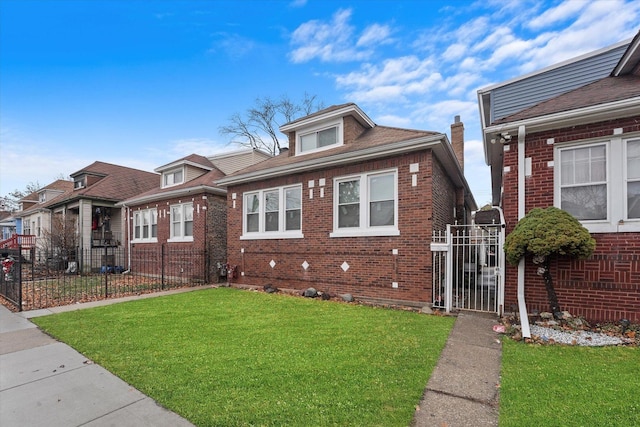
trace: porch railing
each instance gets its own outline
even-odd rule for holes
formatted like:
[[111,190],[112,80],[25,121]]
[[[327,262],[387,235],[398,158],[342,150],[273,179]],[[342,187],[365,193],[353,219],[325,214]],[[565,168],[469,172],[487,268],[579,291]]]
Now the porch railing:
[[0,248],[16,249],[20,247],[27,249],[35,247],[36,243],[36,235],[17,234],[13,234],[10,238],[0,241]]

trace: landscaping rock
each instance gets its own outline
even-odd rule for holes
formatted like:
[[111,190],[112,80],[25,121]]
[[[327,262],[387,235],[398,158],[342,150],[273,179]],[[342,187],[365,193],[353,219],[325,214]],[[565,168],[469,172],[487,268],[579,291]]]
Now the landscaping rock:
[[549,312],[541,312],[540,314],[540,318],[548,320],[553,319],[553,314]]
[[312,287],[307,289],[303,292],[303,296],[306,297],[310,298],[314,298],[318,296],[318,293],[316,289]]
[[343,300],[343,301],[348,302],[354,302],[355,300],[353,296],[351,294],[347,293],[342,295],[341,296]]
[[272,284],[268,284],[263,287],[263,288],[266,293],[275,293],[279,291],[279,289],[278,288],[271,285]]
[[421,310],[421,313],[426,314],[432,314],[434,313],[432,309],[428,306],[423,306]]

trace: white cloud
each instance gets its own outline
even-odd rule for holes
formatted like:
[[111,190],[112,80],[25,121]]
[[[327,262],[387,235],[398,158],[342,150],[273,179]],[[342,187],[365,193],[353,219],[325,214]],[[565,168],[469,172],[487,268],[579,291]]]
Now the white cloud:
[[565,21],[575,16],[588,5],[589,1],[583,0],[569,0],[561,3],[556,7],[548,9],[542,14],[526,23],[525,26],[535,30],[537,30],[554,25],[562,21]]
[[412,118],[415,123],[426,123],[429,129],[443,132],[448,129],[455,116],[459,115],[467,130],[471,127],[470,123],[477,123],[478,119],[478,110],[477,103],[473,101],[466,101],[454,99],[448,99],[436,102],[424,102],[417,104],[412,112]]
[[336,79],[338,84],[344,86],[368,87],[382,85],[393,83],[404,83],[418,79],[430,74],[434,67],[433,62],[428,59],[421,60],[415,56],[405,56],[402,57],[384,60],[380,66],[369,64],[364,64],[359,72],[353,72],[344,76],[340,76]]
[[[632,6],[628,5],[623,8],[620,2],[612,0],[607,2],[592,2],[585,8],[572,24],[566,28],[537,36],[535,45],[527,53],[526,60],[521,63],[519,67],[520,72],[524,73],[540,69],[621,41],[633,36],[637,30],[637,23],[640,19],[640,4],[636,3]],[[620,14],[619,10],[626,10]]]
[[356,28],[349,23],[352,13],[351,9],[340,9],[333,16],[331,21],[313,20],[301,24],[291,35],[291,45],[296,46],[288,55],[293,63],[303,63],[316,58],[324,62],[342,62],[366,60],[372,56],[377,45],[390,43],[393,39],[389,38],[393,31],[388,25],[376,24],[371,25],[365,29],[356,41]]
[[390,27],[386,25],[374,24],[366,28],[355,45],[359,47],[366,46],[378,43],[388,43],[392,31]]
[[400,116],[392,114],[384,114],[382,115],[376,116],[376,123],[386,126],[404,128],[411,128],[411,119],[406,116]]

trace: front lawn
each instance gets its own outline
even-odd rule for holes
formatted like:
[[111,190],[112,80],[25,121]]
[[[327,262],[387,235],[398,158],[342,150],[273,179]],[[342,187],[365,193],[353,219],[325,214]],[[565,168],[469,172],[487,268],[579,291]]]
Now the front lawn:
[[225,425],[317,425],[407,426],[411,422],[414,412],[455,320],[451,317],[429,316],[413,312],[307,299],[277,294],[273,295],[227,288],[219,288],[117,304],[32,319],[42,329],[76,349],[169,409],[200,426]]
[[640,347],[589,347],[550,345],[528,345],[504,339],[502,357],[502,372],[500,396],[500,427],[541,426],[618,426],[623,427],[640,425]]

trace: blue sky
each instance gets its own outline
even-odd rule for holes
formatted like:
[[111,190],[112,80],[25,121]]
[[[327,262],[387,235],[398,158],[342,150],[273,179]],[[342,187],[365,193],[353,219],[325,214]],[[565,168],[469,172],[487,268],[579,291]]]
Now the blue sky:
[[1,0],[0,5],[0,196],[37,181],[42,187],[97,160],[150,170],[192,153],[207,155],[237,149],[218,131],[233,115],[253,106],[256,98],[287,96],[298,101],[305,93],[314,94],[327,106],[349,102],[356,102],[377,124],[450,133],[450,125],[457,114],[465,124],[465,174],[479,205],[490,202],[489,168],[484,164],[476,90],[630,38],[640,29],[640,2],[631,0],[561,1],[518,0],[442,1],[395,0],[175,1]]

